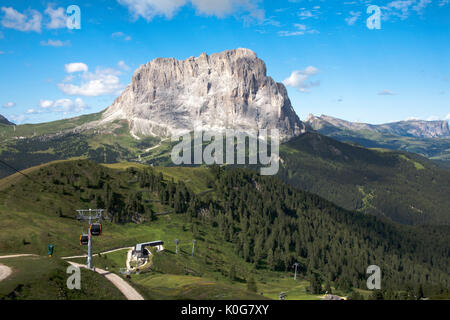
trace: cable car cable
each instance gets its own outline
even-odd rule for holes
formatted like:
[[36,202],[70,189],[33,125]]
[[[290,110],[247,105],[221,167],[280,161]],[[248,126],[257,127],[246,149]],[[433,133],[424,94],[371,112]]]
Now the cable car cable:
[[29,179],[34,182],[38,184],[39,184],[45,188],[47,188],[47,186],[46,186],[41,183],[37,181],[36,181],[30,177],[26,174],[22,172],[22,171],[15,168],[4,161],[0,159],[0,163],[4,164],[4,165],[13,170]]
[[[50,189],[50,187],[43,184],[35,180],[25,173],[18,169],[17,169],[11,165],[0,159],[0,163],[13,170],[18,173],[22,175],[33,182],[40,185],[46,189]],[[71,205],[73,204],[73,203],[63,197],[60,197],[60,199],[66,202]],[[15,195],[17,197],[21,197],[16,195]],[[25,201],[25,198],[21,198],[24,199]],[[27,201],[29,200],[28,198]]]

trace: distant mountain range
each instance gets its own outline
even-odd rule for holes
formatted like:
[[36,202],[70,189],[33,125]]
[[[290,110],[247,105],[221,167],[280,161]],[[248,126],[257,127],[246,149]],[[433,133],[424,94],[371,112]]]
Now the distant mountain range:
[[313,129],[320,133],[336,139],[340,141],[355,143],[368,148],[381,148],[411,152],[419,154],[434,160],[450,162],[450,131],[448,121],[424,121],[418,120],[404,121],[378,125],[351,122],[325,115],[318,117],[313,115],[309,115],[305,122]]
[[365,123],[351,122],[325,115],[318,117],[310,114],[306,120],[314,129],[319,131],[328,128],[332,129],[333,127],[341,129],[345,129],[353,131],[367,131],[389,135],[396,135],[406,137],[429,138],[450,138],[450,130],[448,120],[438,121],[410,120],[377,125],[369,124]]
[[1,114],[0,116],[0,124],[9,125],[13,125],[15,124],[11,122],[3,116]]

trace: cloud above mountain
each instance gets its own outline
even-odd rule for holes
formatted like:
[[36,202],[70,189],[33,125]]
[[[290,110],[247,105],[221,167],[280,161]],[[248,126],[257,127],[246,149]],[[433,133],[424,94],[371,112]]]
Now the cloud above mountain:
[[162,16],[168,19],[170,19],[176,14],[178,10],[187,5],[190,5],[195,8],[197,14],[211,16],[215,16],[221,18],[231,14],[236,11],[242,11],[260,20],[264,18],[264,11],[258,8],[257,1],[251,0],[118,0],[118,3],[128,8],[134,19],[143,18],[148,21],[150,21],[157,16]]
[[4,14],[2,18],[1,23],[3,27],[25,32],[32,31],[40,33],[41,31],[42,18],[42,14],[35,10],[29,9],[22,13],[18,12],[18,11],[11,7],[2,7],[1,10]]
[[351,11],[350,14],[350,16],[345,19],[346,23],[350,26],[354,25],[360,17],[362,13],[361,12],[357,12]]
[[68,73],[83,72],[87,72],[88,70],[88,66],[84,63],[70,63],[65,65],[65,71]]
[[4,108],[12,108],[16,106],[16,103],[12,102],[8,102],[4,104],[1,106]]
[[283,37],[297,36],[301,36],[307,34],[317,34],[321,33],[319,31],[315,29],[311,29],[307,26],[303,24],[294,24],[295,30],[291,31],[279,31],[278,34]]
[[57,8],[53,8],[50,4],[46,9],[45,12],[50,18],[50,19],[46,25],[47,29],[56,29],[65,28],[67,25],[67,20],[66,11],[65,9],[61,7]]
[[[67,95],[72,95],[94,97],[104,95],[118,95],[124,86],[121,84],[119,76],[123,73],[121,71],[111,68],[97,68],[95,72],[89,72],[89,68],[87,64],[80,62],[73,63],[65,64],[65,70],[68,75],[62,82],[58,84],[58,88]],[[118,66],[125,70],[126,64],[123,61],[118,63]]]
[[320,81],[308,81],[310,77],[318,74],[319,70],[313,66],[309,66],[303,70],[297,70],[293,71],[291,75],[283,81],[283,84],[289,87],[297,88],[300,92],[306,93],[304,92],[310,92],[310,88],[316,87],[320,85]]
[[65,98],[66,99],[60,99],[55,101],[49,100],[41,100],[39,105],[42,111],[58,112],[66,114],[72,113],[76,113],[81,112],[88,108],[85,102],[81,98],[77,98],[73,100]]
[[44,25],[45,29],[52,30],[66,28],[67,24],[67,20],[66,9],[62,7],[55,8],[53,4],[49,4],[43,13],[33,9],[26,9],[25,11],[21,12],[12,7],[1,7],[1,12],[3,15],[1,19],[1,25],[6,28],[24,32],[34,32],[41,33]]
[[70,46],[71,42],[69,40],[65,41],[49,39],[46,41],[44,41],[44,40],[40,42],[41,44],[41,46],[60,47],[66,46]]

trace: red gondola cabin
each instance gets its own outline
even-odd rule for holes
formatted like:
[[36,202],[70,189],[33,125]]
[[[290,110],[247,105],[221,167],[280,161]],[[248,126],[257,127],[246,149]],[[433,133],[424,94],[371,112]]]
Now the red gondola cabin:
[[81,235],[80,236],[80,245],[84,246],[87,245],[88,245],[89,240],[89,236],[87,234],[83,234]]
[[90,232],[92,236],[100,236],[102,232],[102,225],[99,223],[92,223],[90,227]]

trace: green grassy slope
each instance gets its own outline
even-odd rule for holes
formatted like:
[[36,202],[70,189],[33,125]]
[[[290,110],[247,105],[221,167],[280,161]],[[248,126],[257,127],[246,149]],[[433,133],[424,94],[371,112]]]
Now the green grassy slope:
[[82,300],[96,299],[97,300],[123,300],[125,298],[117,288],[101,275],[84,269],[81,270],[81,290],[71,290],[67,288],[66,282],[68,276],[66,270],[69,264],[57,258],[39,257],[22,257],[18,258],[1,259],[1,263],[8,266],[12,269],[12,274],[7,278],[0,282],[0,300]]
[[296,187],[319,195],[347,209],[389,218],[397,222],[408,224],[450,224],[450,172],[440,168],[431,161],[417,155],[385,150],[371,150],[336,141],[330,138],[314,133],[307,133],[281,146],[280,154],[283,159],[279,175],[283,180]]
[[60,120],[56,121],[37,124],[29,124],[9,126],[4,125],[0,126],[0,136],[2,139],[11,139],[15,137],[21,137],[30,138],[34,136],[40,135],[55,134],[61,131],[74,128],[85,123],[97,120],[99,120],[101,116],[101,113],[97,113],[93,114],[90,114],[68,119]]
[[[48,243],[55,243],[55,258],[85,253],[86,249],[78,244],[79,234],[87,227],[74,219],[76,208],[98,207],[98,201],[105,201],[106,206],[114,209],[117,203],[109,199],[122,199],[120,212],[107,212],[112,221],[104,221],[104,235],[94,239],[94,252],[135,245],[140,242],[163,240],[166,244],[167,252],[155,257],[153,269],[139,275],[133,275],[130,281],[148,298],[179,298],[202,299],[206,290],[212,297],[225,299],[256,298],[255,294],[247,291],[247,279],[253,275],[258,285],[257,295],[263,292],[263,298],[275,298],[280,291],[287,291],[292,298],[315,299],[319,296],[309,294],[307,284],[311,272],[319,274],[333,283],[337,277],[350,281],[351,285],[360,286],[364,281],[366,263],[376,262],[385,268],[388,278],[399,284],[409,277],[415,281],[425,281],[425,271],[434,283],[449,283],[441,264],[449,231],[444,228],[424,228],[401,226],[345,211],[318,197],[288,188],[279,181],[233,172],[218,176],[216,171],[205,168],[154,168],[154,178],[163,175],[163,189],[142,187],[140,177],[148,168],[142,165],[120,164],[102,166],[89,161],[65,161],[28,170],[28,175],[39,184],[17,175],[6,182],[0,181],[0,253],[34,253],[45,256]],[[252,248],[259,237],[254,230],[265,230],[263,234],[273,234],[265,243],[273,245],[273,259],[264,253],[255,263],[253,249],[246,253],[247,248]],[[95,258],[95,263],[116,272],[125,265],[123,251]],[[188,205],[188,214],[175,214],[177,198],[183,190],[183,184],[195,190]],[[292,270],[288,267],[296,260],[302,263],[298,282],[290,281]],[[349,293],[349,282],[335,284],[343,295]],[[196,256],[190,257],[191,239],[197,239]],[[174,239],[181,239],[181,255],[175,255]],[[137,216],[129,216],[130,208],[139,208],[138,223],[132,223]],[[247,238],[244,231],[243,215],[250,217]],[[169,191],[168,198],[163,202],[157,193]],[[398,278],[395,269],[401,266],[404,270]],[[231,267],[235,269],[235,277],[231,279]],[[136,192],[142,192],[141,197],[135,197]],[[301,238],[296,239],[300,229]],[[263,218],[267,213],[271,219]]]

